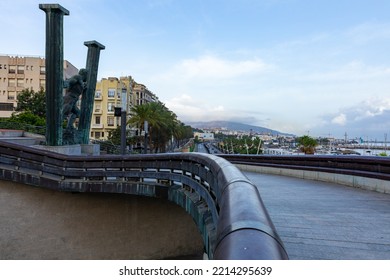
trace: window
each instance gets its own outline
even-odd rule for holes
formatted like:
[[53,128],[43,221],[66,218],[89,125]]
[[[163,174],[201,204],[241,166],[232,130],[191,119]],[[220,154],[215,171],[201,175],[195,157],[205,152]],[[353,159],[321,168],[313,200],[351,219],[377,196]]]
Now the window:
[[100,112],[101,108],[101,105],[99,104],[95,104],[95,112]]
[[95,98],[101,98],[101,91],[96,91],[95,94]]
[[24,87],[24,79],[17,79],[17,86],[20,87]]
[[115,94],[116,90],[114,89],[108,89],[108,97],[111,98],[115,97]]
[[99,139],[100,137],[100,132],[95,132],[95,139]]
[[100,116],[96,116],[95,119],[95,124],[98,124],[99,125],[101,121],[101,117]]
[[[44,75],[46,71],[45,70],[45,66],[40,66],[40,74]],[[32,67],[31,65],[31,69],[32,71]]]
[[44,79],[40,79],[39,84],[40,88],[46,89],[45,88],[46,80]]
[[17,74],[24,74],[24,69],[26,68],[22,65],[18,65],[17,68]]
[[9,78],[8,81],[8,86],[10,87],[14,87],[16,84],[16,80],[12,78]]
[[15,100],[16,99],[15,96],[16,98],[15,92],[11,91],[9,91],[8,94],[8,100]]
[[16,72],[16,66],[14,65],[10,65],[9,68],[9,74],[15,74]]
[[2,69],[2,64],[0,64],[0,69]]
[[13,103],[0,103],[0,111],[13,111],[14,107],[13,108]]
[[107,108],[108,112],[114,112],[114,103],[110,103],[112,102],[108,103]]
[[108,117],[107,118],[107,125],[110,126],[114,126],[114,121],[115,121],[114,117],[110,116]]

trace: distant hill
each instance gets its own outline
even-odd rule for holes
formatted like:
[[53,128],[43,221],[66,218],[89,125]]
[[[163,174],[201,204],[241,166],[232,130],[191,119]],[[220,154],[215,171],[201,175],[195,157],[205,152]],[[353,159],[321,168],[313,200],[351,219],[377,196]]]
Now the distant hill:
[[202,129],[221,128],[225,128],[229,130],[248,132],[253,131],[251,132],[264,133],[268,133],[274,135],[280,135],[293,136],[293,134],[285,133],[267,128],[259,126],[256,126],[239,123],[235,122],[225,121],[211,121],[207,122],[188,122],[187,124],[194,128]]

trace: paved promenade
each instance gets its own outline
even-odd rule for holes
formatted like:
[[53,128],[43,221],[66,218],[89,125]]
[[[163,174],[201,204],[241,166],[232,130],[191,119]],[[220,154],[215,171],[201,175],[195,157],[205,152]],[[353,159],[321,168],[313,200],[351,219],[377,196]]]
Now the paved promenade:
[[339,260],[343,259],[356,260],[370,260],[381,259],[390,260],[390,195],[368,191],[322,182],[272,175],[244,172],[249,179],[258,186],[263,200],[291,259],[320,260],[324,259]]

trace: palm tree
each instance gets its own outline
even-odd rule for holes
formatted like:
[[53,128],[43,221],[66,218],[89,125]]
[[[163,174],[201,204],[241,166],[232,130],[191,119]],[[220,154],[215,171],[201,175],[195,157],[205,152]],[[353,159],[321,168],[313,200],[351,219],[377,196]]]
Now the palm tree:
[[150,124],[147,132],[149,136],[149,147],[157,152],[158,150],[165,151],[166,144],[171,138],[177,126],[178,121],[176,116],[173,112],[166,108],[164,104],[160,102],[153,102],[149,103],[143,104],[134,107],[130,114],[131,116],[128,123],[137,127],[144,131],[144,124],[146,120]]
[[304,136],[297,138],[297,143],[299,144],[300,148],[300,150],[306,154],[314,154],[315,150],[315,148],[318,144],[316,140],[310,136],[304,135]]
[[149,107],[145,105],[148,105],[146,104],[142,104],[144,105],[140,105],[133,107],[130,113],[130,117],[128,121],[128,124],[132,125],[142,130],[144,129],[144,124],[149,118]]

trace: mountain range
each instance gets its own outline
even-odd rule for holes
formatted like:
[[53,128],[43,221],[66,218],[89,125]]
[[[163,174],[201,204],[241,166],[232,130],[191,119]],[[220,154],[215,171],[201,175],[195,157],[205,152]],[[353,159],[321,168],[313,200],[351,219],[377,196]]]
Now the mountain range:
[[259,126],[256,126],[240,123],[228,121],[210,121],[208,122],[188,122],[187,124],[194,128],[203,129],[221,128],[225,128],[228,130],[236,131],[249,132],[251,131],[255,133],[268,133],[272,135],[278,135],[293,136],[293,134],[287,133],[282,132]]

